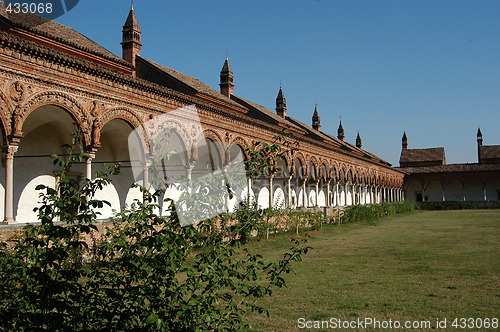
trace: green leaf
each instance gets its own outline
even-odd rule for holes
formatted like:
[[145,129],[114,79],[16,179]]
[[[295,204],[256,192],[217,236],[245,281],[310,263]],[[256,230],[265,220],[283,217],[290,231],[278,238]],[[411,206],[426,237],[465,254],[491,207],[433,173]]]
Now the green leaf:
[[148,324],[152,324],[157,322],[159,318],[160,317],[156,314],[151,314],[146,318],[145,323]]

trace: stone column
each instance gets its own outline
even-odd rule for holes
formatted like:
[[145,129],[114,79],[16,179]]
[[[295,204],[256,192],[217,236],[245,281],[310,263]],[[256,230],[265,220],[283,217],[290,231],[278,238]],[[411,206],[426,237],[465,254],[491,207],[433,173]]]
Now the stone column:
[[92,161],[95,157],[95,154],[93,153],[89,153],[88,157],[86,159],[86,177],[88,180],[92,180]]
[[332,205],[330,194],[331,195],[330,189],[330,185],[331,179],[328,179],[327,184],[327,196],[325,204],[328,208],[329,207]]
[[191,185],[192,177],[192,172],[194,168],[194,163],[190,163],[187,165],[186,172],[186,176],[188,180],[188,184],[187,189],[189,194],[193,193],[192,192],[192,183]]
[[291,184],[292,176],[289,176],[287,180],[287,190],[288,206],[287,206],[290,210],[292,207],[292,193]]
[[14,156],[18,149],[18,145],[11,144],[4,147],[3,149],[5,161],[5,198],[4,215],[4,219],[3,224],[11,224],[15,223],[14,218],[13,194],[14,192]]
[[346,183],[345,186],[344,194],[345,198],[344,196],[345,202],[345,206],[348,206],[348,200],[349,190],[350,192],[349,187],[349,183]]
[[269,208],[273,208],[274,199],[273,199],[274,194],[273,187],[273,181],[274,175],[270,175],[269,178]]
[[[150,183],[149,182],[149,172],[150,162],[147,160],[146,160],[142,163],[143,169],[143,181],[142,186],[147,190],[149,190]],[[147,195],[145,191],[143,194],[143,204],[147,204],[149,202],[147,198],[148,195]]]
[[335,196],[336,202],[336,206],[339,206],[340,205],[339,200],[339,183],[337,182],[335,186],[336,190],[335,188]]
[[251,200],[252,182],[252,178],[249,176],[248,175],[247,182],[247,199],[249,206],[247,207],[249,208],[251,207],[250,204],[252,204]]
[[315,188],[316,186],[316,197],[315,206],[318,207],[319,205],[318,201],[319,197],[319,184],[320,180],[317,180],[316,183]]
[[303,196],[303,207],[307,207],[307,193],[306,191],[307,187],[306,182],[307,184],[307,178],[304,178],[302,186]]

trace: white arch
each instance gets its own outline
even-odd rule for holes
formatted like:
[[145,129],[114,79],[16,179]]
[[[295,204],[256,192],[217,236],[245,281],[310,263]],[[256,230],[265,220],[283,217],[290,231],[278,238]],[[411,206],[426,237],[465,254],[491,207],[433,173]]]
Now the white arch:
[[120,199],[117,191],[114,185],[111,183],[107,185],[101,190],[98,190],[95,195],[93,199],[107,201],[110,205],[105,204],[102,208],[95,209],[95,212],[98,213],[97,219],[107,219],[112,217],[114,213],[113,210],[117,212],[121,211],[120,206]]
[[273,196],[273,208],[280,209],[284,209],[286,205],[285,202],[285,193],[283,189],[279,187],[276,189],[275,190]]
[[318,196],[318,206],[322,207],[326,206],[326,196],[324,190],[320,190]]
[[269,192],[268,188],[264,187],[259,191],[258,198],[258,202],[257,200],[258,207],[262,209],[269,208]]
[[43,192],[34,189],[39,185],[44,185],[52,188],[56,188],[56,177],[49,175],[40,175],[31,180],[23,189],[18,203],[16,216],[15,218],[16,222],[21,223],[30,223],[38,221],[37,212],[34,212],[33,209],[40,206],[40,199],[39,195]]

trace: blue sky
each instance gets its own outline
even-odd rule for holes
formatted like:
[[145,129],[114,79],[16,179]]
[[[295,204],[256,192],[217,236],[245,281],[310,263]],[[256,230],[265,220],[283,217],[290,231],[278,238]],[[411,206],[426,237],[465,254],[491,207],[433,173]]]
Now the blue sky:
[[[494,0],[224,0],[173,0],[167,1],[135,0],[135,10],[142,29],[142,56],[197,78],[217,90],[219,74],[227,52],[235,75],[235,94],[274,110],[276,96],[281,82],[287,99],[288,115],[310,125],[315,103],[321,117],[322,130],[335,135],[341,117],[346,133],[346,140],[354,144],[358,130],[363,140],[363,148],[398,166],[403,130],[408,134],[409,148],[445,147],[448,163],[477,162],[476,131],[480,125],[486,145],[500,144],[500,1]],[[121,55],[121,29],[130,8],[129,0],[81,0],[78,7],[56,20],[75,29],[116,54]]]

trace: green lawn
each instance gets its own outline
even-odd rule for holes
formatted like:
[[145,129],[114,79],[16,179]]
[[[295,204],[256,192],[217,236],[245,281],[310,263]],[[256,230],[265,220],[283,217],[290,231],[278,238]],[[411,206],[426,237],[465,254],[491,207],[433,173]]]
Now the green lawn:
[[[436,319],[447,319],[448,331],[460,331],[451,327],[453,318],[500,318],[500,210],[462,210],[458,211],[420,211],[405,215],[385,218],[377,222],[376,226],[359,225],[324,226],[320,231],[311,231],[309,244],[314,248],[304,257],[304,261],[294,265],[297,274],[286,276],[288,288],[275,291],[273,296],[259,302],[269,309],[270,317],[248,316],[254,331],[298,331],[298,319],[303,318],[308,321],[336,319],[349,320],[370,318],[388,321],[431,321],[434,328]],[[272,257],[290,246],[288,235],[278,235],[267,241],[252,243],[252,247]]]

